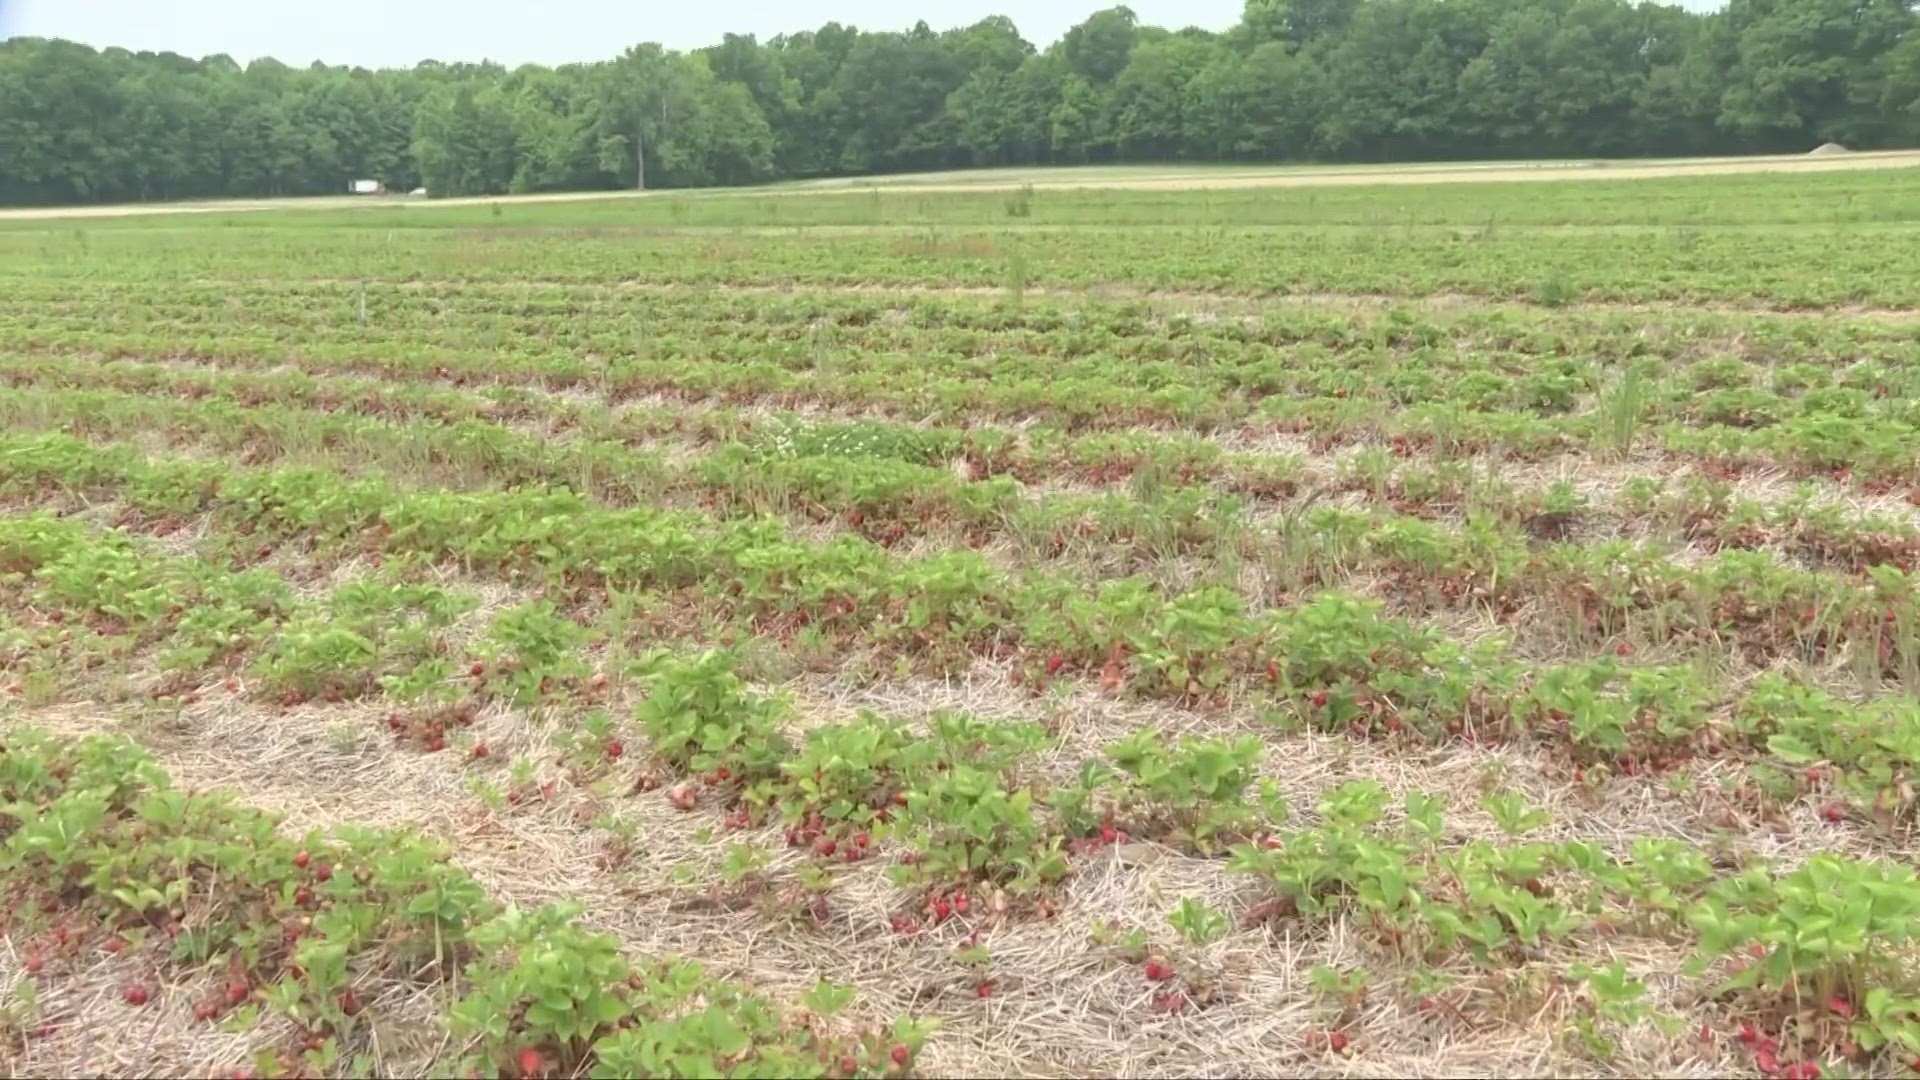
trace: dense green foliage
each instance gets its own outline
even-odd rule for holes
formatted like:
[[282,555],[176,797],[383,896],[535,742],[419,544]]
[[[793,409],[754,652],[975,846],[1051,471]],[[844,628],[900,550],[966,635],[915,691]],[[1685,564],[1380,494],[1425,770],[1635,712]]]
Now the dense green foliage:
[[27,202],[337,192],[359,176],[443,194],[633,187],[643,157],[647,186],[696,186],[784,178],[973,166],[1153,160],[1377,160],[1556,155],[1643,155],[1802,150],[1829,139],[1862,149],[1920,139],[1920,42],[1912,0],[1735,0],[1713,15],[1624,0],[1248,0],[1242,22],[1225,33],[1143,27],[1124,6],[1095,13],[1051,47],[1038,51],[1001,16],[951,31],[865,32],[838,24],[758,43],[750,34],[684,55],[642,44],[605,63],[552,67],[425,63],[407,72],[191,59],[30,39],[0,43],[0,201]]

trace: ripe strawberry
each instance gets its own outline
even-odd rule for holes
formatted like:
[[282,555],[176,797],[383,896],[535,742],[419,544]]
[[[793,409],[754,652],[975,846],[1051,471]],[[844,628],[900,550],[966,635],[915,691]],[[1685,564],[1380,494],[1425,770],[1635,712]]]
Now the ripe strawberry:
[[309,865],[310,859],[309,853],[303,850],[296,853],[293,857],[292,862],[295,867],[303,869]]
[[490,752],[485,742],[475,743],[471,751],[471,756],[475,759],[484,759],[488,757]]
[[966,915],[970,907],[970,900],[966,892],[956,892],[953,896],[951,901],[953,909],[957,914]]
[[427,737],[424,743],[424,749],[428,752],[438,752],[445,749],[445,740],[443,735],[436,733]]
[[1046,671],[1047,675],[1052,676],[1057,674],[1065,664],[1065,658],[1060,654],[1056,652],[1050,654],[1046,662]]
[[1315,708],[1324,708],[1329,700],[1329,696],[1326,691],[1322,690],[1313,692],[1310,699],[1312,704]]
[[1774,1052],[1763,1049],[1756,1052],[1755,1057],[1755,1066],[1761,1072],[1767,1074],[1774,1074],[1780,1070]]
[[541,1075],[545,1067],[544,1061],[538,1050],[528,1047],[520,1050],[518,1056],[518,1064],[520,1072],[523,1076],[530,1077]]
[[349,987],[340,992],[338,1004],[343,1015],[352,1016],[356,1015],[360,1011],[361,1006],[353,989]]
[[1161,982],[1175,978],[1176,972],[1172,967],[1158,958],[1148,960],[1145,966],[1145,975],[1148,980],[1154,982]]
[[483,676],[485,672],[485,665],[481,662],[476,661],[471,664],[469,671],[471,677],[475,678],[479,678]]
[[604,753],[609,759],[617,760],[623,756],[624,752],[624,745],[622,741],[618,740],[611,740],[606,745]]
[[932,902],[932,909],[934,917],[936,923],[943,923],[951,917],[952,912],[950,903],[943,897],[936,897]]
[[1328,1048],[1335,1053],[1344,1053],[1349,1045],[1349,1038],[1343,1031],[1333,1031],[1328,1036]]
[[36,974],[43,970],[45,962],[44,957],[38,953],[29,953],[24,960],[24,970],[29,974]]
[[976,996],[981,999],[985,999],[990,998],[993,992],[993,985],[991,981],[984,980],[977,983],[976,988]]
[[214,1019],[219,1014],[219,1008],[216,1003],[208,1001],[196,1003],[193,1013],[195,1020],[206,1021]]
[[236,978],[227,985],[225,993],[227,1004],[232,1005],[238,1005],[246,1000],[250,992],[248,985],[244,979]]
[[890,1050],[890,1058],[896,1067],[905,1068],[911,1059],[911,1050],[904,1044],[895,1044]]
[[134,1006],[142,1006],[146,1004],[149,998],[148,990],[143,986],[138,984],[130,984],[123,990],[123,997],[127,1004]]
[[1852,1019],[1854,1012],[1851,1004],[1843,995],[1835,994],[1828,999],[1826,1004],[1829,1011],[1844,1019]]
[[856,834],[853,839],[856,846],[863,848],[870,846],[871,840],[870,834],[864,830]]
[[816,853],[824,857],[831,857],[837,849],[837,845],[835,841],[829,838],[822,838],[816,843],[815,848]]
[[838,1061],[838,1073],[844,1077],[851,1077],[858,1072],[858,1060],[850,1054],[842,1054]]
[[294,899],[297,905],[304,907],[309,906],[313,903],[314,896],[311,889],[304,884],[296,888],[294,895]]
[[1841,823],[1844,819],[1845,813],[1843,807],[1836,803],[1830,803],[1821,807],[1820,812],[1821,818],[1830,823]]
[[314,867],[313,871],[313,875],[316,880],[320,882],[325,882],[330,880],[332,876],[332,870],[329,865],[323,863]]

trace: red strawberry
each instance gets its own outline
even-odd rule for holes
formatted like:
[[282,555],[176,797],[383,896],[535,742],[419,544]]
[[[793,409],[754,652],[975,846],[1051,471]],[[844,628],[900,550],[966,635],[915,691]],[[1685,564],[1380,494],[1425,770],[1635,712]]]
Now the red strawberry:
[[138,984],[130,984],[123,990],[123,997],[127,1004],[134,1006],[142,1006],[146,1004],[149,998],[148,989]]
[[193,1013],[195,1020],[206,1021],[214,1019],[219,1014],[219,1008],[216,1003],[208,1001],[196,1003]]
[[314,868],[313,875],[317,881],[324,882],[329,881],[332,875],[332,871],[329,865],[322,863]]
[[483,676],[485,671],[485,665],[481,662],[476,661],[471,664],[469,670],[471,678],[479,678]]
[[1057,674],[1064,665],[1065,661],[1064,657],[1060,654],[1056,652],[1049,655],[1046,664],[1046,673],[1050,676]]
[[1175,977],[1176,973],[1172,967],[1156,958],[1148,960],[1145,966],[1145,976],[1149,981],[1158,982],[1169,980]]
[[540,1075],[546,1066],[539,1050],[529,1047],[519,1051],[518,1058],[519,1070],[523,1076],[531,1077]]
[[839,1058],[838,1071],[842,1076],[851,1077],[858,1071],[858,1061],[850,1054],[844,1054]]
[[471,751],[471,756],[475,759],[486,759],[489,755],[489,750],[485,742],[475,743]]
[[1843,821],[1845,814],[1844,809],[1840,804],[1830,803],[1821,807],[1820,812],[1821,818],[1830,823],[1839,823]]
[[970,905],[970,900],[968,896],[965,892],[956,892],[952,898],[952,906],[954,911],[959,914],[963,915],[968,913]]
[[610,759],[616,760],[622,757],[624,753],[624,745],[622,741],[618,740],[610,740],[605,747],[605,755]]
[[1829,997],[1827,1004],[1828,1010],[1843,1019],[1852,1019],[1854,1011],[1852,1005],[1844,996],[1836,994]]
[[295,867],[304,869],[309,865],[310,859],[309,853],[305,851],[299,851],[293,857],[292,862]]
[[349,987],[342,991],[339,997],[339,1006],[342,1013],[348,1016],[354,1016],[360,1011],[361,1006],[353,989]]
[[1332,1031],[1328,1037],[1328,1048],[1335,1053],[1344,1053],[1349,1045],[1349,1038],[1343,1031]]
[[1325,690],[1313,692],[1310,699],[1312,704],[1315,708],[1321,708],[1325,707],[1329,699],[1329,695]]
[[990,998],[993,992],[993,984],[989,981],[982,980],[976,986],[976,994],[978,998],[985,999]]
[[45,962],[44,957],[38,953],[30,953],[24,959],[24,970],[29,974],[36,974],[43,970]]
[[227,1003],[231,1005],[238,1005],[245,1001],[251,991],[244,979],[237,978],[229,982],[225,992]]
[[911,1059],[911,1050],[904,1044],[895,1044],[890,1050],[890,1058],[896,1067],[905,1068]]

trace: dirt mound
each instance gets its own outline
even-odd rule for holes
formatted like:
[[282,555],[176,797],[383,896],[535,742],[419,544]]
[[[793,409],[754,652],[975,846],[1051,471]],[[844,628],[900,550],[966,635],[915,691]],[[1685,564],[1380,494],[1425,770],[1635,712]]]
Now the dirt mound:
[[1848,148],[1835,142],[1827,142],[1809,152],[1809,156],[1826,156],[1851,153]]

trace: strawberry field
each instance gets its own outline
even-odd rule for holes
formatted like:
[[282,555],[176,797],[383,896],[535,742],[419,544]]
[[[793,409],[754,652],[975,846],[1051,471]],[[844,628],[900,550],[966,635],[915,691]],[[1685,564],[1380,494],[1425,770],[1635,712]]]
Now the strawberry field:
[[0,1069],[11,1075],[470,1076],[1908,1076],[1920,1069],[1920,793],[1920,186],[1901,172],[1248,191],[722,194],[579,203],[0,223]]

